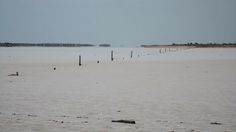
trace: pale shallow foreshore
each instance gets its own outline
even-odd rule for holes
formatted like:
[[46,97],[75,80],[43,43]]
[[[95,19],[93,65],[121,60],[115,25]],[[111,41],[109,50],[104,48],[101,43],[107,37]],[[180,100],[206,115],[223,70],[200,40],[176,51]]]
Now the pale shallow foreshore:
[[[118,52],[121,57],[112,62],[108,60],[101,61],[101,63],[95,63],[96,58],[84,63],[81,67],[72,59],[69,61],[59,60],[55,60],[51,63],[37,57],[41,61],[29,60],[34,57],[25,56],[22,62],[20,60],[14,61],[9,61],[4,57],[18,58],[13,54],[6,54],[2,58],[0,65],[0,130],[5,132],[20,131],[58,132],[71,131],[168,131],[211,131],[220,132],[225,131],[232,132],[236,130],[236,106],[235,102],[236,98],[236,73],[235,69],[236,65],[236,57],[233,49],[192,49],[156,55],[156,51],[143,51],[139,49],[143,56],[135,59],[119,59],[128,54],[129,48],[125,52]],[[129,124],[115,123],[110,121],[121,119],[134,120],[137,124]],[[19,76],[8,76],[8,75],[19,71]],[[20,52],[18,55],[26,55]],[[29,58],[27,63],[24,59]],[[187,55],[188,57],[182,58]]]

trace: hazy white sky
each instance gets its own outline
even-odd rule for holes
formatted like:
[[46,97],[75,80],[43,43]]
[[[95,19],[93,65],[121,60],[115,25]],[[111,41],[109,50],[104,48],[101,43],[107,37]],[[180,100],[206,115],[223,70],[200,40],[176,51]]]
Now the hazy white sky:
[[0,0],[0,42],[64,42],[73,43],[73,42],[98,44],[101,43],[110,43],[117,46],[121,45],[134,46],[144,44],[160,44],[188,42],[236,42],[236,0]]

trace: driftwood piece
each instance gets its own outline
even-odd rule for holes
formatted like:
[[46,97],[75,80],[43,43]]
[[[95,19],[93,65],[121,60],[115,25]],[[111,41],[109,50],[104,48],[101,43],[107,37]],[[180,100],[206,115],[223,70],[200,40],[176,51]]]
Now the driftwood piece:
[[17,74],[11,74],[7,76],[19,76],[18,72],[15,73]]
[[122,123],[135,124],[136,124],[134,120],[112,120],[112,122]]

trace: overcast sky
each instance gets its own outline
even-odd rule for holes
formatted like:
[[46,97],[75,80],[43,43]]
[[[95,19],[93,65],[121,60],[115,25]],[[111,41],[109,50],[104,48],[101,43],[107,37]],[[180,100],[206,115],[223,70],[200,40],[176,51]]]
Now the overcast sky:
[[189,42],[236,42],[236,0],[0,0],[0,42],[52,42],[85,43],[99,44],[100,43],[109,43],[118,46],[122,45],[129,46],[135,46],[143,44],[163,44]]

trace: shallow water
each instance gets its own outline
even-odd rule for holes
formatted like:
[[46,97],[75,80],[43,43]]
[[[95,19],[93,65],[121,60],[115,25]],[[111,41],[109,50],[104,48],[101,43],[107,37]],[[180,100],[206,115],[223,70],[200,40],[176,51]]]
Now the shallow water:
[[[95,62],[97,61],[106,62],[111,60],[111,51],[114,50],[114,57],[115,61],[137,61],[170,60],[200,60],[204,59],[206,60],[211,59],[209,60],[226,59],[236,59],[236,48],[209,48],[203,49],[205,48],[187,49],[170,49],[166,49],[166,53],[164,47],[163,49],[153,48],[100,48],[96,47],[90,48],[92,47],[86,48],[69,48],[61,47],[57,48],[53,47],[12,47],[8,48],[4,47],[0,47],[0,63],[10,63],[8,64],[26,63],[78,63],[78,56],[81,55],[83,62]],[[131,59],[130,55],[133,50],[133,58]],[[161,49],[162,53],[159,53]]]

